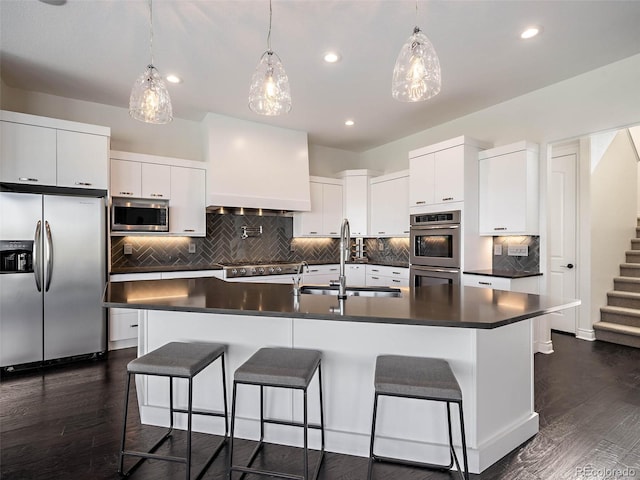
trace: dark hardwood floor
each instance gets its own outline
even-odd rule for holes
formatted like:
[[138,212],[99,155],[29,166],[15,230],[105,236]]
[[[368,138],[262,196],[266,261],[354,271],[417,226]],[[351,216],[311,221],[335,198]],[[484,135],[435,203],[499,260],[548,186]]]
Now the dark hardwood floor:
[[[471,477],[484,480],[615,479],[640,480],[640,350],[598,342],[584,342],[565,335],[553,334],[555,354],[535,356],[536,386],[536,409],[540,414],[540,432],[483,473]],[[116,479],[126,363],[134,357],[134,350],[110,352],[109,359],[5,378],[0,384],[0,476],[1,480]],[[365,480],[367,471],[367,459],[328,453],[319,477],[323,480]],[[406,467],[377,465],[374,480],[434,480],[459,478],[449,473],[427,472]],[[140,479],[184,479],[184,466],[148,460],[131,478]],[[284,468],[294,472],[301,459],[300,450],[270,445],[266,449],[269,468]],[[135,443],[155,439],[160,430],[153,427],[139,428],[133,391],[129,439]],[[207,453],[207,448],[219,438],[196,434],[194,445],[194,470]],[[225,478],[226,447],[204,477],[208,480]],[[248,456],[253,442],[238,441],[238,457]],[[182,441],[176,443],[176,453],[181,453]],[[176,440],[183,440],[182,433],[178,432]]]

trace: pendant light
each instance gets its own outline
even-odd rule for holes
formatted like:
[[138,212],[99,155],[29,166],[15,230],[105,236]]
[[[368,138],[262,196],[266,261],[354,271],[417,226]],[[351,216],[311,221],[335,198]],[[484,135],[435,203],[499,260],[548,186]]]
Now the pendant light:
[[[416,26],[412,34],[402,47],[395,64],[392,80],[392,95],[394,99],[404,102],[413,102],[424,101],[437,95],[441,88],[441,72],[439,59],[433,46],[425,34]],[[418,5],[416,0],[416,24],[417,22]]]
[[278,55],[272,50],[270,41],[272,20],[272,6],[270,0],[269,5],[270,16],[269,19],[269,29],[267,39],[267,49],[261,57],[252,77],[249,95],[249,108],[256,113],[269,116],[274,116],[289,112],[291,109],[291,96],[288,78],[281,61]]
[[139,76],[135,82],[131,92],[129,104],[129,113],[135,119],[143,122],[155,124],[164,124],[170,122],[173,118],[171,101],[167,87],[153,64],[153,27],[152,0],[149,0],[150,42],[149,46],[150,50],[150,57],[151,61],[146,70]]

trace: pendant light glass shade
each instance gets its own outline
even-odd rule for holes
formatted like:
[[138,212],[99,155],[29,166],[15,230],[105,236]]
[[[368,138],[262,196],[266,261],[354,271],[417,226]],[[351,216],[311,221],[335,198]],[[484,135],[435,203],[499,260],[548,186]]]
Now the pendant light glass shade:
[[139,76],[135,82],[130,95],[129,106],[129,112],[132,118],[146,123],[159,124],[164,124],[169,122],[173,119],[172,106],[168,90],[163,80],[156,69],[153,65],[153,8],[152,0],[149,0],[149,18],[150,32],[149,51],[151,60],[145,71]]
[[402,48],[397,58],[393,72],[392,85],[392,95],[394,99],[404,102],[414,102],[423,101],[433,97],[439,93],[441,88],[441,72],[439,60],[434,48],[427,36],[422,33],[419,28],[415,27],[414,31]]
[[274,116],[289,112],[292,106],[290,88],[288,78],[281,61],[277,54],[272,51],[268,50],[262,56],[252,78],[249,95],[249,106],[251,110],[261,115]]
[[135,119],[143,122],[155,124],[164,124],[170,122],[173,118],[171,100],[166,86],[154,65],[149,65],[145,71],[138,78],[134,84],[131,92],[129,104],[129,113]]

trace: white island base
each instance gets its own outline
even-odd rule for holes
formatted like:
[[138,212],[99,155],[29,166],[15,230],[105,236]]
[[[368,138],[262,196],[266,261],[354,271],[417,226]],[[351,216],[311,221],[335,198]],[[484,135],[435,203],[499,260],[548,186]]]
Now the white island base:
[[[323,352],[322,362],[325,409],[326,451],[368,457],[374,391],[373,386],[375,359],[380,353],[442,358],[448,361],[462,388],[470,473],[479,473],[538,432],[538,414],[534,412],[533,383],[532,319],[493,329],[460,328],[277,317],[232,315],[154,310],[140,310],[139,356],[172,341],[208,341],[226,343],[229,410],[233,372],[260,347],[279,346],[317,349]],[[381,397],[376,440],[376,454],[437,463],[448,463],[445,403]],[[137,382],[141,421],[145,424],[169,426],[167,378],[139,377]],[[241,385],[238,389],[236,437],[257,440],[259,435],[259,387]],[[194,383],[194,408],[222,411],[220,368],[217,362],[198,375]],[[302,392],[267,388],[266,415],[271,417],[300,421],[302,417]],[[265,437],[268,442],[302,446],[302,429],[268,424]],[[194,416],[194,431],[224,434],[224,425],[222,419]],[[309,421],[318,423],[317,380],[314,376],[309,392]],[[176,380],[177,405],[186,405],[186,382]],[[460,446],[458,416],[454,405],[452,409],[454,444]],[[319,448],[319,433],[313,430],[310,434],[310,448]],[[186,416],[176,414],[177,428],[186,428]]]

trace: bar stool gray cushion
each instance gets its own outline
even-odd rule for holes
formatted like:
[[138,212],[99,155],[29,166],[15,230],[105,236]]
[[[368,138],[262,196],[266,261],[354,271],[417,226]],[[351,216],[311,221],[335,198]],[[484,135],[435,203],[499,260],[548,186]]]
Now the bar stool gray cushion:
[[194,376],[220,356],[226,350],[226,345],[215,343],[187,342],[170,342],[132,361],[126,366],[129,373],[170,376],[190,378]]
[[442,359],[391,355],[383,355],[377,357],[374,383],[376,392],[382,394],[437,399],[452,401],[462,401],[462,394],[458,382],[447,361]]
[[262,348],[257,352],[235,371],[234,380],[241,383],[249,383],[285,387],[303,388],[308,386],[321,359],[321,352],[316,350],[285,348]]

